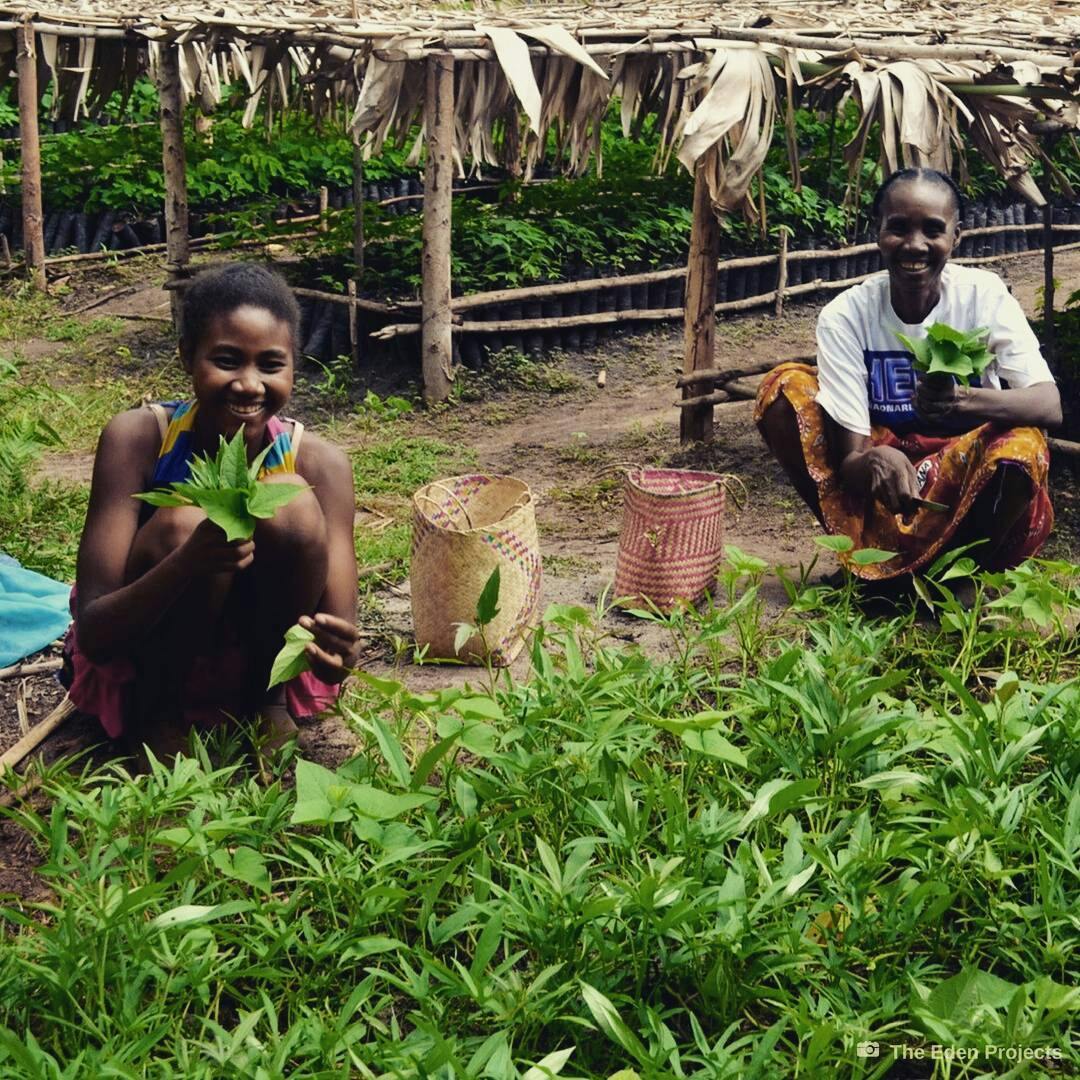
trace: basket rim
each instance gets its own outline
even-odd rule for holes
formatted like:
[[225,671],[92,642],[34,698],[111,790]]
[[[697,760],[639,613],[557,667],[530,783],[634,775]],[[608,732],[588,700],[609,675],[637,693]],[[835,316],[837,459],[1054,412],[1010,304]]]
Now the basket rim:
[[531,485],[517,477],[506,474],[473,472],[438,478],[422,485],[414,491],[410,499],[414,512],[431,525],[437,527],[443,527],[433,520],[423,507],[421,497],[432,487],[438,485],[446,485],[452,482],[480,478],[488,482],[507,481],[519,486],[519,499],[524,496],[518,507],[513,507],[497,521],[481,525],[457,527],[449,531],[462,535],[469,535],[482,532],[488,532],[503,522],[513,510],[521,510],[535,505]]
[[[704,470],[689,470],[673,468],[643,468],[626,470],[626,482],[635,489],[653,498],[668,499],[680,498],[705,492],[715,486],[719,489],[722,499],[726,494],[725,479],[723,475]],[[677,491],[656,491],[644,486],[640,481],[644,473],[649,473],[681,476],[688,479],[695,478],[702,480],[698,486],[684,488]]]

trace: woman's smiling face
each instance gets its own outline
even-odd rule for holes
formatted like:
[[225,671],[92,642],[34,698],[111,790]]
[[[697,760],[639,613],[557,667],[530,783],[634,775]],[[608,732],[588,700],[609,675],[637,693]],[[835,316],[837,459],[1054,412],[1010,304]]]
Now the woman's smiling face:
[[922,179],[896,181],[885,193],[881,208],[878,243],[894,294],[917,295],[936,291],[944,267],[956,244],[960,233],[956,198],[952,190],[943,184]]
[[193,355],[186,363],[192,377],[195,396],[199,403],[201,421],[218,433],[230,438],[243,426],[248,444],[260,443],[268,419],[283,408],[290,396],[293,382],[293,343],[289,326],[262,307],[243,305],[210,319]]

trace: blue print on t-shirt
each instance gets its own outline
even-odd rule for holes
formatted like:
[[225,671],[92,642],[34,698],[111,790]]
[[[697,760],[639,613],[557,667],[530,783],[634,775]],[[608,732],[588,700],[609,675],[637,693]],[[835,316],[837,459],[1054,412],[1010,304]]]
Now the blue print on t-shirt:
[[[900,350],[876,350],[864,349],[863,354],[868,376],[869,406],[871,424],[884,426],[895,430],[921,424],[913,405],[916,379],[912,353]],[[949,430],[965,430],[967,425],[961,421],[944,427]],[[979,376],[972,376],[969,381],[972,386],[981,386]]]
[[914,424],[918,418],[912,403],[915,389],[915,378],[911,354],[902,350],[874,350],[864,349],[864,360],[868,376],[869,406],[871,423],[893,428]]

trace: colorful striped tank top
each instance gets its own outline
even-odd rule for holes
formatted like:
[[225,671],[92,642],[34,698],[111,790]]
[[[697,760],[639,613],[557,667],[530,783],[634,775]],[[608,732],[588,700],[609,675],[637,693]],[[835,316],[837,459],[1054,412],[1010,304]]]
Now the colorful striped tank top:
[[[197,402],[164,402],[150,407],[155,413],[163,433],[161,445],[150,487],[156,487],[188,479],[192,452],[193,429],[198,407]],[[274,416],[267,421],[266,432],[271,448],[260,471],[261,476],[279,473],[296,473],[296,463],[303,426],[300,422]],[[169,409],[173,409],[171,420],[166,416]]]

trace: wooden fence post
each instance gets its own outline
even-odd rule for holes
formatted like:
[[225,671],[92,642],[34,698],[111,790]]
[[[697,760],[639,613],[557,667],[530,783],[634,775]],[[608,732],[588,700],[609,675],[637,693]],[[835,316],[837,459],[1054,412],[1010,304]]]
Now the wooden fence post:
[[1043,315],[1043,332],[1042,351],[1047,362],[1052,364],[1055,344],[1054,287],[1054,255],[1052,222],[1053,211],[1048,197],[1043,209],[1044,280]]
[[787,258],[789,238],[787,228],[780,228],[780,247],[778,257],[778,274],[776,290],[775,315],[778,318],[782,316],[788,275]]
[[430,404],[447,400],[453,381],[451,311],[451,204],[453,173],[452,155],[454,112],[454,60],[448,53],[435,53],[427,58],[425,113],[427,152],[424,174],[424,203],[423,207],[421,345],[424,400]]
[[329,204],[329,194],[327,186],[323,185],[318,188],[318,231],[325,233],[329,228],[328,216]]
[[[179,67],[178,46],[163,46],[160,51],[158,75],[159,108],[165,188],[164,214],[166,231],[167,267],[170,283],[189,277],[190,248],[183,118],[183,103]],[[173,322],[177,332],[181,333],[183,294],[181,289],[174,287],[170,292]]]
[[[713,209],[706,178],[708,170],[714,167],[716,148],[708,151],[698,163],[695,173],[692,228],[688,261],[684,315],[684,374],[713,366],[715,338],[717,277],[721,235],[719,222]],[[682,443],[709,440],[713,432],[713,408],[711,404],[683,408],[681,412],[680,437]],[[689,386],[683,389],[683,398],[696,395],[697,391]]]
[[33,287],[42,290],[46,289],[45,255],[42,203],[40,146],[38,122],[38,100],[37,60],[34,33],[30,19],[26,17],[17,31],[17,64],[19,120],[21,148],[21,191],[24,257],[28,275]]
[[[353,274],[348,283],[347,289],[350,300],[355,301],[361,282],[364,266],[364,249],[365,245],[363,212],[364,208],[364,166],[363,151],[358,139],[354,136],[352,148],[352,184],[354,215],[353,238]],[[359,365],[361,355],[357,305],[353,302],[349,305],[349,333],[351,362],[354,369]]]
[[353,235],[353,253],[354,277],[358,284],[363,274],[364,262],[364,248],[365,244],[363,214],[364,192],[364,172],[363,151],[358,142],[354,140],[352,151],[352,180],[353,202],[355,213]]

